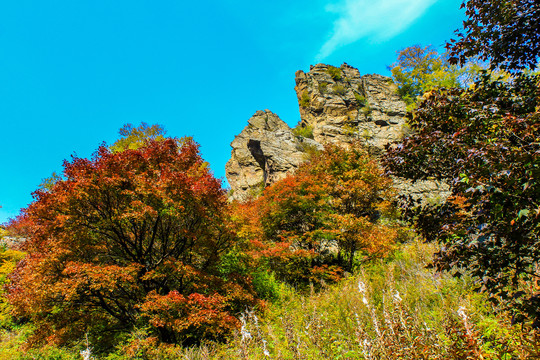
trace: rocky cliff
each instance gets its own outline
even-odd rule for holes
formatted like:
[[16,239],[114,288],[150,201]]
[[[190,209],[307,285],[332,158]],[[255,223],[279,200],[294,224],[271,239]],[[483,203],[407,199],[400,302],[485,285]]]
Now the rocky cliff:
[[248,124],[241,133],[237,136],[231,144],[232,148],[231,158],[226,165],[226,176],[231,188],[231,197],[241,201],[258,194],[266,186],[279,180],[297,168],[306,158],[306,151],[309,147],[319,149],[324,148],[321,144],[309,138],[297,137],[293,134],[291,128],[276,115],[268,110],[258,111],[248,120]]
[[[325,143],[330,142],[345,146],[354,140],[359,139],[365,143],[373,154],[379,155],[383,153],[386,144],[400,139],[406,131],[405,116],[405,103],[397,96],[396,87],[390,78],[379,75],[360,75],[358,70],[346,64],[338,68],[323,64],[312,65],[309,72],[296,71],[296,91],[299,103],[301,120],[296,129],[292,129],[275,114],[268,110],[258,111],[248,120],[248,124],[231,144],[232,148],[231,158],[226,165],[226,176],[231,188],[230,198],[242,201],[261,192],[263,188],[293,172],[306,158],[306,153],[313,149],[322,149]],[[447,196],[448,187],[444,184],[428,181],[413,183],[403,179],[395,179],[396,186],[400,192],[424,198]]]
[[358,70],[344,63],[340,68],[318,63],[307,73],[299,70],[296,74],[296,91],[300,106],[301,122],[300,126],[312,129],[314,139],[321,143],[329,142],[346,143],[354,139],[360,138],[376,150],[383,150],[385,145],[389,142],[399,139],[403,131],[404,117],[406,113],[405,104],[396,93],[396,87],[390,78],[379,75],[367,75],[361,76]]

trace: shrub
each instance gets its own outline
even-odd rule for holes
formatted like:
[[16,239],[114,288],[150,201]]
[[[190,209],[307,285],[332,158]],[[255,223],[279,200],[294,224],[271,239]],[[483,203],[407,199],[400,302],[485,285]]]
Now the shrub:
[[365,106],[367,103],[367,101],[365,97],[356,92],[353,92],[356,99],[360,106]]
[[327,89],[328,83],[324,82],[320,82],[322,83],[319,83],[318,88],[320,92],[321,93],[323,94],[327,92]]
[[310,102],[310,98],[309,94],[307,90],[304,90],[301,95],[300,102],[299,100],[300,106],[305,108],[309,106]]
[[366,104],[366,106],[362,107],[360,110],[366,117],[370,115],[372,111],[371,106],[370,108],[369,104]]
[[292,131],[293,134],[297,137],[301,137],[313,139],[313,127],[309,125],[305,125],[304,123],[299,123]]
[[333,86],[333,90],[335,94],[340,95],[342,96],[346,94],[346,88],[344,86],[337,84]]
[[346,135],[350,136],[354,136],[357,133],[358,129],[353,123],[349,122],[348,122],[343,125],[343,130],[344,130]]
[[260,196],[263,192],[266,186],[266,182],[263,180],[260,181],[250,188],[249,192],[249,196],[252,198],[256,198]]
[[364,129],[361,135],[363,139],[368,140],[369,140],[373,139],[374,135],[372,130],[368,129]]
[[337,81],[341,80],[342,76],[342,72],[341,69],[334,66],[328,66],[327,70],[326,70],[328,74],[332,77],[333,80]]

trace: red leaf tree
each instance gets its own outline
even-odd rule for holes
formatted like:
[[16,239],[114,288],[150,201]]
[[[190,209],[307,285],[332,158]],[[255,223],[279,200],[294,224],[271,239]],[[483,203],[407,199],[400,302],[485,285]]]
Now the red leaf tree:
[[64,179],[57,182],[48,190],[39,190],[34,193],[35,200],[16,221],[25,225],[27,239],[23,249],[29,254],[13,273],[9,296],[18,315],[28,318],[37,325],[33,340],[61,343],[82,337],[86,331],[94,335],[94,342],[103,343],[115,338],[109,335],[149,323],[153,334],[166,343],[194,342],[204,338],[220,338],[237,325],[236,313],[256,302],[248,280],[234,274],[224,274],[220,266],[220,259],[231,247],[235,238],[228,224],[227,201],[220,182],[213,176],[201,158],[196,144],[189,140],[179,145],[175,138],[159,141],[149,141],[142,148],[114,153],[101,146],[92,159],[75,158],[64,164]]
[[265,189],[263,196],[251,203],[244,204],[239,210],[246,214],[244,232],[253,239],[257,256],[266,261],[280,279],[293,283],[322,280],[336,280],[344,270],[352,271],[356,261],[385,256],[392,249],[397,235],[397,226],[390,221],[395,216],[392,201],[394,194],[391,179],[386,177],[378,164],[358,142],[347,149],[330,144],[321,152],[315,155],[295,173]]
[[486,292],[493,303],[512,311],[514,322],[529,321],[540,328],[540,296],[535,283],[540,277],[540,134],[540,75],[521,75],[513,78],[511,82],[502,82],[484,74],[475,82],[474,86],[466,90],[437,90],[427,95],[408,120],[413,131],[411,135],[389,149],[385,161],[388,169],[398,175],[416,179],[433,178],[452,182],[452,195],[446,203],[436,207],[415,207],[415,202],[409,203],[407,212],[416,223],[417,227],[428,240],[437,240],[444,245],[435,258],[435,264],[439,270],[449,270],[456,276],[461,276],[464,269],[475,278],[478,290]]

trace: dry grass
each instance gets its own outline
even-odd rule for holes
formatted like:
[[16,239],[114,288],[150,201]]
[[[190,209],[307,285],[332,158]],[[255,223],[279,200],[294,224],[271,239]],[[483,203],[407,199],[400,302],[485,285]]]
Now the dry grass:
[[435,247],[416,242],[407,246],[390,262],[376,264],[362,269],[358,275],[350,277],[342,283],[319,292],[301,295],[292,291],[282,295],[286,299],[280,304],[276,304],[261,318],[253,312],[247,311],[242,315],[242,328],[228,344],[222,345],[207,344],[199,348],[178,350],[177,358],[188,359],[413,359],[519,359],[531,358],[532,350],[526,348],[539,342],[529,336],[532,342],[528,345],[520,329],[509,327],[507,319],[496,318],[482,297],[470,291],[470,279],[455,279],[445,275],[436,274],[425,268]]

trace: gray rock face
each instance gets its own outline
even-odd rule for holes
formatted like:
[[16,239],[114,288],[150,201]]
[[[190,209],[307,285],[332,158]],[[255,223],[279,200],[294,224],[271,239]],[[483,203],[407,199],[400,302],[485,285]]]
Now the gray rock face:
[[307,74],[300,70],[296,72],[296,91],[299,102],[302,126],[313,128],[313,135],[315,140],[321,143],[331,142],[336,143],[348,143],[355,138],[355,134],[359,121],[364,116],[360,110],[363,106],[363,84],[358,70],[346,65],[339,68],[317,63]]
[[298,167],[306,158],[306,149],[310,147],[322,150],[322,145],[312,140],[294,136],[288,125],[275,114],[268,110],[264,111],[258,111],[248,120],[248,124],[241,133],[237,136],[231,144],[232,148],[231,158],[226,165],[226,176],[231,187],[230,198],[242,201],[258,194],[265,187],[283,178]]
[[299,102],[302,125],[313,129],[314,139],[321,143],[331,142],[339,144],[348,143],[355,139],[361,139],[376,152],[381,152],[386,144],[401,137],[405,122],[406,106],[396,93],[396,87],[390,78],[379,75],[367,75],[361,76],[358,70],[344,63],[340,68],[317,63],[307,74],[302,71],[296,72],[296,91]]
[[441,203],[449,197],[451,193],[451,187],[446,183],[441,181],[429,180],[423,180],[413,181],[409,179],[398,177],[392,177],[393,183],[395,188],[400,195],[410,196],[414,199],[420,200],[421,204],[424,205],[435,203]]
[[[380,156],[388,143],[401,139],[407,128],[405,121],[406,105],[397,94],[397,88],[389,77],[378,75],[367,75],[361,76],[358,70],[346,64],[338,68],[323,64],[318,64],[311,67],[310,72],[296,71],[296,88],[301,118],[299,126],[312,128],[314,140],[294,135],[290,127],[275,114],[268,110],[256,112],[242,132],[231,142],[232,150],[231,158],[226,165],[226,176],[231,188],[230,199],[243,201],[253,196],[257,196],[265,187],[283,178],[288,174],[295,171],[306,158],[308,149],[322,150],[325,143],[334,143],[341,146],[345,146],[358,139],[365,143],[373,154]],[[427,180],[414,183],[407,179],[395,178],[394,183],[400,193],[423,199],[445,199],[449,193],[449,187],[445,184]]]
[[359,136],[365,139],[367,144],[379,150],[383,150],[388,143],[396,141],[402,138],[406,127],[405,117],[406,113],[406,104],[402,101],[397,93],[397,87],[389,77],[374,74],[372,75],[364,75],[362,78],[366,100],[370,110],[359,124],[358,129]]

